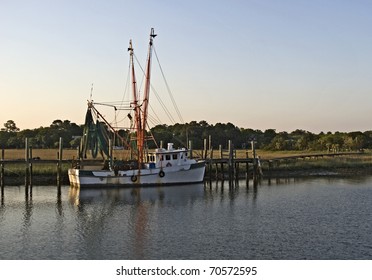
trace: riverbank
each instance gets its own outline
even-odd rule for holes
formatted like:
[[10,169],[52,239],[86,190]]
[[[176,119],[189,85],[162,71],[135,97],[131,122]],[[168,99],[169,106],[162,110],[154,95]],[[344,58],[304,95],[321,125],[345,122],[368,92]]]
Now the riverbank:
[[[360,177],[372,175],[372,163],[371,165],[357,166],[315,167],[310,168],[292,167],[280,167],[270,170],[263,168],[261,178],[264,179],[296,178],[321,177],[337,177],[341,178],[352,177]],[[33,174],[32,185],[57,185],[56,172],[53,173],[45,174]],[[5,186],[19,186],[25,184],[25,176],[21,174],[15,174],[8,176],[4,179]],[[67,170],[61,174],[61,185],[69,185]],[[244,172],[239,172],[239,179],[246,179]],[[254,177],[251,171],[249,175],[250,180]],[[227,173],[224,179],[228,180]],[[206,174],[206,181],[209,178]],[[214,182],[217,179],[211,178]],[[221,180],[221,176],[217,180]]]
[[[308,155],[309,151],[303,152],[290,152],[286,151],[276,152],[259,150],[257,153],[260,157],[262,161],[261,169],[263,178],[285,178],[308,177],[344,177],[372,175],[372,153],[368,151],[359,154],[343,155],[335,157],[312,157],[293,159],[294,156]],[[32,185],[55,185],[57,182],[57,165],[49,163],[42,163],[42,160],[51,160],[56,154],[57,150],[37,150],[35,154],[39,156],[40,160],[33,161],[33,168]],[[5,164],[4,173],[4,185],[21,185],[25,184],[25,178],[26,170],[24,161],[20,160],[19,163]],[[69,184],[67,170],[71,167],[72,161],[68,161],[67,158],[72,159],[74,151],[70,150],[63,155],[65,161],[62,165],[61,180],[61,184]],[[228,180],[228,174],[217,174],[214,166],[210,171],[207,168],[206,179],[219,180],[223,179]],[[21,150],[6,150],[7,159],[13,160],[20,157]],[[237,170],[237,178],[244,179],[247,175],[245,166],[239,166]],[[236,158],[243,158],[250,153],[245,150],[236,150]],[[253,178],[253,171],[252,166],[249,166],[248,173],[248,178]],[[314,153],[314,155],[320,152]]]
[[[330,154],[289,152],[265,152],[260,159],[259,172],[256,172],[263,178],[278,178],[301,177],[322,177],[326,176],[333,177],[342,177],[359,176],[372,175],[372,154],[369,152],[349,154]],[[226,167],[224,174],[220,174],[221,168],[213,166],[211,170],[207,169],[206,177],[209,179],[219,179],[223,178],[228,179]],[[234,178],[243,179],[247,178],[247,171],[246,164],[244,163],[234,167]],[[248,170],[248,178],[253,178],[253,167],[250,163]],[[218,173],[215,169],[219,168]]]
[[274,177],[286,177],[331,176],[338,176],[342,177],[372,175],[372,155],[370,152],[366,152],[356,155],[345,155],[337,157],[310,158],[294,160],[288,160],[284,159],[272,166],[272,168],[268,168],[268,166],[263,166],[264,174]]
[[301,169],[281,169],[268,171],[265,176],[265,172],[262,178],[290,178],[311,177],[340,177],[344,178],[344,177],[367,176],[372,175],[372,167],[357,167],[359,168],[353,167],[336,167],[334,168],[323,168]]

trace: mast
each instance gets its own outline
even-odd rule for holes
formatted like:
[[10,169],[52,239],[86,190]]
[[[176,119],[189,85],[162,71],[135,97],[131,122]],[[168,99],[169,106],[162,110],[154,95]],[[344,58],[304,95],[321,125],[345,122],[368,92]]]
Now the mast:
[[148,51],[147,63],[146,67],[145,78],[144,96],[142,106],[142,116],[140,122],[141,120],[141,128],[139,132],[137,143],[138,143],[139,161],[140,165],[143,162],[144,148],[145,135],[147,123],[148,113],[149,96],[150,90],[151,65],[151,60],[153,43],[153,39],[157,36],[154,32],[154,28],[151,28],[150,39]]
[[130,105],[134,107],[135,117],[135,125],[137,137],[137,139],[138,159],[142,158],[143,142],[141,139],[142,124],[141,120],[141,116],[140,107],[138,104],[137,90],[137,86],[134,67],[134,57],[133,59],[134,54],[132,44],[132,40],[130,40],[129,45],[128,51],[130,51],[131,76],[132,78],[132,91],[133,101]]
[[143,106],[143,115],[142,119],[143,123],[143,129],[145,130],[147,122],[148,111],[149,97],[150,88],[151,68],[151,59],[152,53],[153,39],[157,36],[154,32],[154,28],[151,28],[150,39],[148,53],[147,63],[145,75],[146,80],[145,84],[144,93],[144,97],[142,106]]

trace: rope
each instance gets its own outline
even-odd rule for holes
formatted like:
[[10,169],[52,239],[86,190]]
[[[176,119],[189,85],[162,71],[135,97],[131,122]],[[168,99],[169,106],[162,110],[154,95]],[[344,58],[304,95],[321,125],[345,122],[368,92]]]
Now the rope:
[[178,116],[182,123],[184,123],[184,121],[180,112],[180,110],[179,110],[175,100],[169,86],[164,74],[164,73],[159,60],[158,57],[157,53],[154,45],[153,49],[157,60],[159,65],[160,70],[167,88],[168,93],[170,97],[174,107],[178,115]]
[[[151,89],[162,108],[172,124],[175,124],[176,122],[171,113],[163,101],[160,97],[156,90],[152,84],[150,84],[151,88]],[[169,93],[171,98],[174,108],[175,107],[177,113],[182,123],[184,122],[179,110],[171,93],[170,90],[168,83],[166,81],[164,74],[160,65],[159,60],[157,56],[156,51],[155,53],[156,57],[164,80],[168,91],[168,95]],[[145,72],[138,60],[135,54],[134,53],[134,57],[141,70],[143,74],[144,76],[145,74]],[[143,80],[142,78],[141,87],[142,87]],[[161,120],[158,117],[159,121]]]

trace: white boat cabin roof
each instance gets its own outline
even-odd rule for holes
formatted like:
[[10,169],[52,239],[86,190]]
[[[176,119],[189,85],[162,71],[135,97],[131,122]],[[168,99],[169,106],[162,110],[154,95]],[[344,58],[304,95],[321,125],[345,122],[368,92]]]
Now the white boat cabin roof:
[[155,162],[153,163],[162,162],[179,162],[179,160],[183,160],[187,159],[187,156],[188,150],[184,148],[178,149],[174,149],[173,147],[173,143],[168,143],[168,145],[167,149],[161,148],[156,149],[155,152],[150,152],[148,155],[148,162]]

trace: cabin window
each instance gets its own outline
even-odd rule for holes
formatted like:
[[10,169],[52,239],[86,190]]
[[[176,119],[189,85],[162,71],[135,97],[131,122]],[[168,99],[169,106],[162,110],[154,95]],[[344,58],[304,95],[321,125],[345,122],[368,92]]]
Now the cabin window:
[[155,157],[153,155],[149,155],[148,158],[149,163],[150,162],[154,162],[155,161]]
[[177,160],[178,157],[177,154],[173,154],[172,156],[173,160]]
[[169,160],[171,159],[170,155],[166,155],[166,160],[170,161]]
[[163,161],[164,159],[163,155],[160,155],[159,158],[160,161]]

